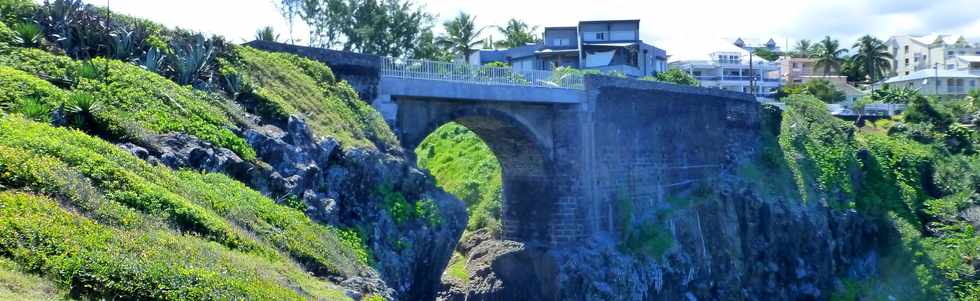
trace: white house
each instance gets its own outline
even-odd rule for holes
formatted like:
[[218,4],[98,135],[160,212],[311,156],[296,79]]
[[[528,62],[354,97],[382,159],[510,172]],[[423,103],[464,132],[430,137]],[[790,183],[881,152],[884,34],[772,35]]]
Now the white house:
[[980,88],[980,73],[967,70],[956,70],[926,69],[913,72],[907,75],[900,75],[875,84],[876,88],[881,88],[885,85],[892,87],[909,87],[918,90],[920,94],[929,95],[960,97],[965,95],[970,91]]
[[958,68],[957,56],[980,56],[980,43],[972,44],[960,35],[936,34],[928,35],[901,35],[892,37],[885,42],[893,56],[892,67],[895,75],[909,75],[917,71],[936,68],[940,69],[953,70]]
[[715,45],[712,51],[704,55],[679,59],[669,63],[670,68],[676,68],[687,72],[700,81],[700,86],[754,94],[760,100],[772,98],[772,92],[780,87],[779,64],[775,62],[771,62],[751,54],[746,50],[731,43],[722,41]]

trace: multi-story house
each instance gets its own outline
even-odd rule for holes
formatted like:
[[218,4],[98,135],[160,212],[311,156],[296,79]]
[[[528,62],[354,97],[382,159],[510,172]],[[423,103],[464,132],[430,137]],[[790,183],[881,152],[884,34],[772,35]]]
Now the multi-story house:
[[921,94],[926,95],[932,95],[944,97],[957,98],[965,95],[971,91],[980,88],[980,68],[973,71],[966,70],[925,69],[913,72],[907,75],[900,75],[875,84],[876,88],[882,88],[886,85],[892,87],[907,87],[915,89]]
[[667,56],[665,51],[642,41],[639,34],[639,20],[608,20],[604,21],[581,21],[578,26],[566,27],[545,27],[542,42],[503,50],[481,50],[473,54],[469,59],[470,64],[486,64],[492,62],[503,62],[509,64],[516,70],[551,70],[558,67],[568,67],[599,70],[606,73],[616,72],[635,77],[652,75],[665,70]]
[[958,35],[934,34],[924,36],[908,35],[893,36],[886,43],[893,56],[892,65],[895,76],[910,75],[917,71],[928,69],[938,69],[953,70],[958,69],[957,56],[980,56],[980,43],[972,44],[963,37]]
[[825,73],[826,69],[822,66],[818,67],[816,63],[818,59],[812,58],[797,58],[788,56],[784,56],[777,61],[780,66],[779,72],[782,79],[785,84],[797,84],[805,82],[804,79],[808,77],[819,76],[832,76],[840,73],[836,68],[831,68],[830,73]]
[[716,50],[703,57],[674,61],[669,64],[670,68],[676,68],[687,72],[700,81],[700,86],[754,94],[759,100],[770,99],[774,96],[773,92],[781,86],[779,74],[779,63],[767,61],[757,56],[751,55],[751,66],[750,62],[750,52],[741,47],[725,42],[715,47]]

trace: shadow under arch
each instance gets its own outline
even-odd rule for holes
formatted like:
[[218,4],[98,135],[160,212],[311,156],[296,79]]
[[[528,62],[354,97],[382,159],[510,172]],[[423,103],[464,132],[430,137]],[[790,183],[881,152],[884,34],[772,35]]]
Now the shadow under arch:
[[554,185],[554,166],[546,145],[525,123],[504,112],[492,109],[480,108],[464,108],[441,114],[428,121],[423,129],[412,133],[404,133],[403,142],[406,149],[413,150],[429,135],[445,124],[454,122],[468,128],[483,140],[500,163],[502,174],[502,198],[501,219],[503,239],[532,243],[548,243],[551,238],[552,215],[558,200]]

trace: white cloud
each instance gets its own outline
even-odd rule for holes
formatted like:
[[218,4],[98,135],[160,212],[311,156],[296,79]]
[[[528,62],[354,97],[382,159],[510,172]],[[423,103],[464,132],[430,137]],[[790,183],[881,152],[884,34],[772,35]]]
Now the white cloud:
[[[482,26],[502,24],[508,19],[517,18],[541,27],[574,25],[580,20],[617,19],[641,19],[641,34],[644,40],[665,49],[672,55],[681,56],[701,55],[720,38],[774,39],[778,44],[793,43],[799,39],[819,39],[826,35],[840,39],[843,45],[850,46],[860,35],[869,34],[885,39],[894,34],[936,32],[961,34],[980,39],[980,19],[976,13],[978,6],[977,0],[808,0],[804,1],[762,0],[736,2],[703,0],[663,1],[591,0],[541,1],[515,0],[474,1],[449,0],[416,1],[438,17],[438,25],[462,11],[478,16],[476,21]],[[223,35],[237,42],[252,39],[257,28],[271,24],[286,37],[286,24],[276,8],[274,0],[109,0],[113,10],[157,21],[168,25]],[[294,30],[295,37],[306,37],[306,27],[300,26]],[[107,0],[86,0],[97,5],[104,5]],[[484,33],[498,35],[494,29],[488,29]]]

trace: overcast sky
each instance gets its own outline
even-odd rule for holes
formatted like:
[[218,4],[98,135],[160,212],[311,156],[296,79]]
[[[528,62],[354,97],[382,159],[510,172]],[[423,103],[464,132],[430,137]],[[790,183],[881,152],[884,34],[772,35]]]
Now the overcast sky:
[[[710,47],[722,39],[742,38],[763,41],[773,38],[778,44],[793,43],[799,39],[821,39],[825,34],[840,39],[844,45],[850,46],[856,38],[864,34],[872,34],[884,40],[895,34],[920,34],[939,33],[962,34],[976,41],[980,38],[980,0],[756,0],[734,1],[684,0],[669,1],[580,0],[549,1],[533,0],[426,0],[414,0],[439,18],[439,24],[462,11],[476,15],[480,26],[503,24],[508,18],[518,18],[532,25],[547,26],[573,26],[580,20],[615,19],[641,19],[641,37],[647,42],[667,50],[673,59],[705,54],[711,51]],[[285,38],[287,31],[286,23],[279,14],[274,0],[108,0],[112,10],[153,20],[168,25],[226,36],[236,42],[252,39],[256,28],[272,24]],[[305,27],[294,28],[294,35],[301,38],[307,36]],[[107,0],[84,0],[95,5],[105,5]],[[500,37],[495,30],[487,29],[485,33]]]

